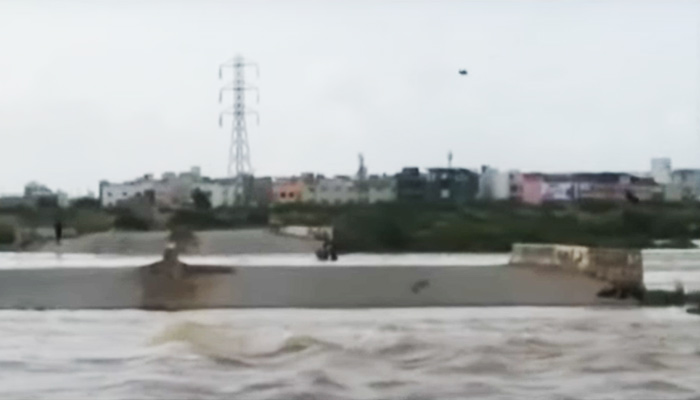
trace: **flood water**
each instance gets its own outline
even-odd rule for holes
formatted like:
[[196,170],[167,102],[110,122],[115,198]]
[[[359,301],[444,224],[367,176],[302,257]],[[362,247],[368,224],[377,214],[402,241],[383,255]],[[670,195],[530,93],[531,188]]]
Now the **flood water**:
[[[168,313],[130,310],[116,311],[0,311],[0,398],[27,399],[411,399],[521,399],[700,399],[700,319],[679,308],[511,308],[455,308],[332,310],[267,309],[221,310]],[[651,251],[645,253],[645,280],[648,287],[672,287],[677,280],[687,287],[700,289],[700,251]],[[40,265],[87,266],[96,262],[115,265],[135,264],[157,258],[131,258],[82,255],[20,254],[0,253],[0,268],[28,268]],[[358,255],[343,258],[342,263],[400,265],[435,263],[478,265],[499,264],[508,259],[506,255],[413,255],[391,256]],[[225,259],[250,265],[272,265],[283,261],[302,264],[302,256],[237,257]],[[208,258],[195,261],[220,260]]]

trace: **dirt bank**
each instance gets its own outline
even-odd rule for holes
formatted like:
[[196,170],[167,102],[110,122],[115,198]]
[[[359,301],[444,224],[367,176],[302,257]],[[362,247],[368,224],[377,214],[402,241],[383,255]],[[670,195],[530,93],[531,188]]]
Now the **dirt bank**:
[[[312,253],[321,245],[316,241],[276,235],[265,229],[245,229],[243,230],[213,231],[204,231],[196,232],[198,245],[189,250],[188,254],[223,254],[278,253]],[[169,231],[135,232],[111,231],[85,235],[80,237],[65,240],[60,247],[52,242],[40,247],[35,251],[61,251],[65,253],[127,254],[162,254],[164,248],[169,235]]]

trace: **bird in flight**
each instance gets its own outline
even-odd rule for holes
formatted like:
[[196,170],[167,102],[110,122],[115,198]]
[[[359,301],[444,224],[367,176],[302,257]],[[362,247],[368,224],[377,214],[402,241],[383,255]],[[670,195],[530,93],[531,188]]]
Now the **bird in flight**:
[[461,69],[463,70],[459,70],[459,74],[463,75],[467,75],[467,70],[465,69]]

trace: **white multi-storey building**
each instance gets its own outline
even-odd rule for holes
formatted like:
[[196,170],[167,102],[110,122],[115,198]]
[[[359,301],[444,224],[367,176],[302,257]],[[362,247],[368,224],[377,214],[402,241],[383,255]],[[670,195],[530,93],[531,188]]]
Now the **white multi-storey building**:
[[322,176],[312,177],[307,175],[299,179],[297,183],[303,186],[298,189],[301,194],[299,198],[301,202],[334,205],[356,203],[367,203],[390,202],[396,200],[396,185],[394,177],[378,176],[374,176],[361,180],[357,180],[344,176],[338,176],[331,178],[326,178]]
[[503,172],[491,167],[485,166],[482,168],[482,172],[479,178],[479,187],[478,198],[486,200],[505,200],[511,198],[511,173]]
[[367,188],[367,200],[369,203],[392,202],[397,200],[397,187],[395,177],[379,176],[370,176],[366,182]]
[[668,184],[672,182],[672,170],[671,159],[667,158],[656,158],[651,160],[651,176],[657,184],[664,185]]
[[315,185],[315,189],[312,201],[323,204],[340,204],[355,203],[359,201],[359,193],[353,181],[347,177],[335,177],[333,178],[323,178],[317,181]]
[[191,202],[193,191],[199,190],[208,195],[212,207],[218,207],[232,204],[234,191],[233,182],[229,180],[214,180],[202,177],[198,167],[193,167],[190,172],[185,172],[178,175],[171,172],[163,173],[162,179],[156,180],[150,173],[136,180],[122,183],[112,183],[104,181],[100,183],[100,199],[103,207],[114,207],[121,201],[137,197],[150,197],[155,204],[162,207],[178,208]]

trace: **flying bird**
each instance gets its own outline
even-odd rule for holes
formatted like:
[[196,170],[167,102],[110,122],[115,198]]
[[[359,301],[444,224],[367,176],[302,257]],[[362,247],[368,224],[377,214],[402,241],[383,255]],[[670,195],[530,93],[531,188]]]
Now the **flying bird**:
[[459,70],[459,74],[463,75],[467,75],[467,70],[465,69],[461,69],[463,70]]

